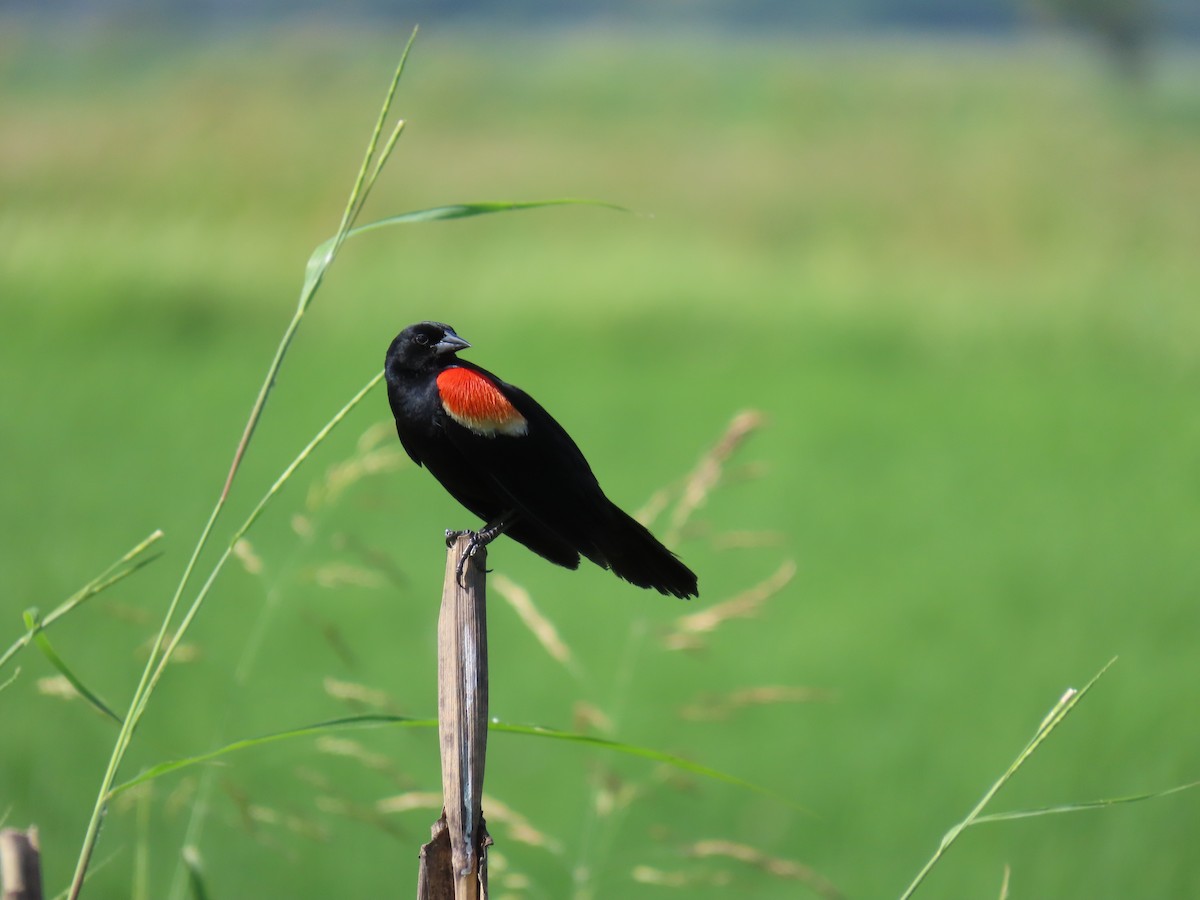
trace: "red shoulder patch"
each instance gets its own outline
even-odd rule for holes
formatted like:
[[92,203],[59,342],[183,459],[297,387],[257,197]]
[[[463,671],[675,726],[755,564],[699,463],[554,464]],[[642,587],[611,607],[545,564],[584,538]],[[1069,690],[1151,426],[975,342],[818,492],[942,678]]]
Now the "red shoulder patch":
[[490,437],[500,434],[515,436],[526,434],[527,422],[524,417],[492,382],[475,371],[459,366],[444,369],[436,378],[437,387],[443,407],[454,421],[477,434]]

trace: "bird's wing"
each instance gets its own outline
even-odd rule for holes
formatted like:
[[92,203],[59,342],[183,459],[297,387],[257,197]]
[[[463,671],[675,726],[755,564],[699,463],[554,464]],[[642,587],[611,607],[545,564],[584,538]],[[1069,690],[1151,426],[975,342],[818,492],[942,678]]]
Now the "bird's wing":
[[444,370],[438,377],[439,396],[447,414],[445,434],[479,475],[487,476],[517,509],[576,541],[586,541],[591,528],[589,520],[608,504],[583,454],[561,425],[528,394],[480,368],[460,362],[457,366]]

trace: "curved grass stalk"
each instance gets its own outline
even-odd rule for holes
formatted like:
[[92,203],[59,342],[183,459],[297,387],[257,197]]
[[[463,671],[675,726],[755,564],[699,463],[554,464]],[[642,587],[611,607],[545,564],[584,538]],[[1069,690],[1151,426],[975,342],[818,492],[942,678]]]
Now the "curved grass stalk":
[[[379,372],[368,381],[317,433],[277,478],[242,524],[231,536],[209,575],[186,612],[178,628],[163,653],[157,667],[151,677],[145,699],[137,714],[140,716],[170,659],[238,544],[258,519],[266,507],[292,477],[296,471],[328,436],[383,378],[383,373]],[[109,799],[116,795],[117,790],[110,790]],[[188,878],[193,875],[189,869]]]
[[162,530],[156,530],[90,581],[52,611],[36,622],[36,627],[27,626],[26,632],[11,645],[0,658],[0,669],[22,649],[33,640],[37,632],[45,630],[57,620],[94,596],[119,582],[154,560],[157,556],[144,556],[147,550],[164,536]]
[[947,831],[936,850],[902,894],[899,900],[909,900],[948,849],[967,828],[986,820],[982,815],[984,809],[1001,789],[1062,722],[1095,684],[1115,662],[1115,658],[1107,663],[1082,689],[1068,689],[1042,721],[1032,738],[999,779],[992,785],[964,819]]
[[43,632],[44,628],[33,609],[24,613],[24,620],[29,634],[33,635],[33,640],[52,667],[60,673],[80,696],[97,710],[111,719],[120,726],[122,718],[117,714],[93,691],[80,679],[55,650]]
[[[367,714],[334,719],[256,737],[238,740],[208,752],[185,758],[161,763],[112,788],[110,798],[166,775],[199,765],[212,762],[235,752],[281,741],[353,729],[388,727],[437,728],[437,720],[382,714]],[[796,806],[768,789],[738,777],[663,751],[599,737],[537,726],[506,723],[493,719],[488,726],[489,732],[505,733],[561,740],[637,757],[670,766],[684,772],[719,781],[771,797],[789,806]]]
[[171,643],[166,645],[166,637],[202,553],[207,546],[216,523],[224,507],[236,475],[287,352],[316,291],[367,198],[378,174],[394,148],[404,122],[397,124],[370,177],[368,173],[391,109],[391,105],[416,34],[415,28],[395,71],[333,244],[317,259],[310,259],[296,311],[284,332],[257,396],[237,447],[224,485],[193,549],[165,615],[138,685],[135,690],[100,785],[68,893],[69,900],[76,900],[81,890],[86,872],[98,838],[110,791],[142,714],[162,671],[191,619],[178,629]]
[[68,898],[77,898],[87,866],[87,858],[94,848],[98,835],[99,821],[113,795],[112,786],[121,761],[131,741],[133,732],[171,658],[238,543],[258,519],[267,506],[299,468],[328,436],[383,378],[383,372],[378,372],[326,423],[276,479],[245,520],[234,532],[197,594],[189,606],[169,642],[165,642],[165,629],[160,634],[143,674],[143,679],[131,703],[130,709],[123,722],[96,806],[95,829],[89,828],[90,841],[86,844]]
[[182,619],[180,625],[165,648],[149,682],[149,688],[141,706],[137,707],[137,715],[141,715],[152,691],[156,686],[170,659],[239,541],[244,537],[271,501],[291,478],[296,471],[328,436],[383,378],[383,372],[378,372],[318,432],[290,464],[284,469],[241,525],[235,530],[203,585]]
[[614,206],[587,200],[562,199],[542,201],[456,204],[400,214],[359,227],[354,224],[404,128],[404,120],[397,121],[381,151],[379,146],[399,81],[417,33],[414,29],[395,71],[336,235],[316,248],[308,260],[297,307],[282,336],[250,412],[221,491],[183,571],[122,724],[100,786],[68,893],[69,900],[76,900],[81,889],[118,772],[140,720],[167,665],[237,543],[294,472],[331,431],[384,376],[380,371],[319,433],[279,477],[226,546],[172,634],[171,627],[194,576],[202,552],[207,548],[284,360],[308,308],[343,243],[351,236],[389,225],[465,218],[486,214],[568,204]]

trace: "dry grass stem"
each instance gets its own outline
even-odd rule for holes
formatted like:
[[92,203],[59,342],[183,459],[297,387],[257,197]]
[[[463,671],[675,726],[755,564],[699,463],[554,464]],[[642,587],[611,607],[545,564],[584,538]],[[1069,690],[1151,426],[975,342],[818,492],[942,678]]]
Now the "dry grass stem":
[[710,721],[727,719],[734,711],[754,706],[803,703],[831,700],[834,694],[822,689],[799,686],[757,686],[719,695],[704,695],[681,709],[680,714],[683,718],[695,721]]
[[319,842],[328,842],[331,837],[330,830],[315,820],[292,813],[282,813],[277,810],[257,804],[251,804],[246,808],[245,813],[249,820],[253,823],[282,829],[307,839]]
[[375,810],[382,814],[404,813],[415,810],[440,810],[442,806],[442,795],[437,792],[419,792],[413,791],[382,799],[375,803]]
[[753,866],[777,878],[801,881],[821,896],[835,900],[839,900],[843,896],[840,890],[828,880],[806,865],[798,862],[769,856],[754,847],[723,840],[705,840],[696,843],[685,849],[686,854],[694,858],[706,858],[719,857],[733,859]]
[[36,682],[37,692],[41,695],[66,700],[74,700],[79,698],[79,693],[67,678],[61,675],[56,675],[38,678]]
[[10,828],[0,829],[0,877],[4,900],[43,900],[39,836],[37,826],[32,826],[26,831]]
[[[178,643],[174,646],[172,655],[168,658],[168,663],[173,665],[191,663],[200,660],[203,654],[198,645]],[[154,650],[155,638],[149,638],[140,645],[137,651],[139,658],[148,659],[160,652],[163,646],[169,645],[175,636],[175,632],[168,632],[160,636],[164,639],[161,643],[158,651]]]
[[605,818],[625,809],[633,803],[642,793],[641,788],[637,785],[620,779],[613,775],[609,775],[601,780],[593,799],[596,815],[600,818]]
[[732,531],[714,535],[711,539],[711,544],[715,550],[746,549],[779,546],[785,542],[785,537],[781,532],[763,531]]
[[573,727],[575,731],[584,734],[595,732],[603,734],[611,734],[615,731],[612,719],[598,707],[585,701],[576,701],[573,707]]
[[765,602],[785,587],[796,574],[797,568],[794,561],[789,560],[784,562],[772,576],[731,599],[701,611],[683,616],[677,619],[673,630],[663,639],[666,647],[673,650],[697,649],[705,645],[699,635],[712,632],[725,622],[735,618],[754,618]]
[[310,518],[299,513],[294,513],[289,521],[293,530],[301,539],[310,540],[315,534],[315,528]]
[[384,433],[381,427],[377,425],[365,432],[360,438],[354,455],[329,467],[321,480],[310,486],[305,506],[311,512],[335,503],[348,488],[367,477],[396,471],[405,464],[407,457],[395,445],[394,434],[389,444],[379,447]]
[[233,553],[248,574],[256,576],[261,574],[263,570],[263,563],[261,558],[256,554],[250,541],[243,537],[234,544]]
[[654,492],[641,508],[636,511],[633,518],[649,528],[657,518],[670,504],[672,492],[669,488],[662,488]]
[[[531,846],[546,849],[554,853],[561,853],[562,847],[558,842],[530,824],[527,819],[503,802],[488,794],[483,794],[483,804],[488,810],[487,818],[488,826],[503,825],[509,839]],[[438,793],[413,791],[382,799],[375,804],[375,810],[382,814],[393,814],[421,810],[441,810],[443,797]],[[494,865],[495,857],[489,853],[489,866]]]
[[705,885],[725,887],[731,883],[732,879],[728,872],[708,873],[696,873],[681,871],[667,871],[644,865],[639,865],[632,868],[631,877],[634,882],[662,887],[681,889]]
[[506,804],[485,793],[483,800],[488,812],[488,824],[500,824],[504,826],[509,839],[531,846],[545,849],[557,854],[562,852],[562,847],[556,840],[533,826],[526,818]]
[[667,535],[667,542],[672,545],[677,542],[684,527],[692,516],[704,503],[711,492],[720,481],[725,464],[750,435],[765,423],[765,415],[757,411],[748,410],[737,413],[719,440],[701,459],[685,480],[680,500],[675,509]]
[[332,698],[344,701],[352,704],[390,711],[395,711],[399,709],[399,705],[383,690],[352,682],[341,680],[328,676],[324,679],[323,686],[326,694]]
[[314,584],[325,589],[337,589],[345,587],[353,587],[369,589],[381,588],[389,584],[386,576],[375,570],[336,561],[316,568],[309,573]]
[[391,772],[394,768],[390,757],[367,750],[360,742],[349,739],[330,736],[324,736],[317,739],[315,743],[316,749],[322,753],[354,759],[370,769],[383,772]]
[[503,575],[494,574],[490,584],[510,605],[524,624],[549,655],[576,676],[580,674],[572,652],[561,637],[553,623],[538,610],[528,591]]
[[[482,794],[486,765],[489,690],[486,612],[486,545],[474,545],[471,533],[461,533],[447,547],[444,582],[437,631],[438,687],[438,727],[444,813],[432,830],[433,839],[422,847],[418,881],[418,897],[440,897],[451,888],[457,900],[487,896],[487,849],[492,843],[482,816]],[[449,842],[449,866],[441,849]],[[459,578],[459,560],[467,563]]]

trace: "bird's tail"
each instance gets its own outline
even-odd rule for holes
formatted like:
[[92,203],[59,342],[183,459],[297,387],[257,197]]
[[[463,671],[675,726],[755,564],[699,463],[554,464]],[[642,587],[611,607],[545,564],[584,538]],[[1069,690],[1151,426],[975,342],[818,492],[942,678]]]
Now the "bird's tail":
[[610,569],[617,576],[639,587],[655,589],[661,593],[682,598],[698,596],[698,578],[679,558],[656,539],[650,531],[615,505],[611,505],[609,520],[600,534],[595,535],[595,545],[602,559],[593,560]]

